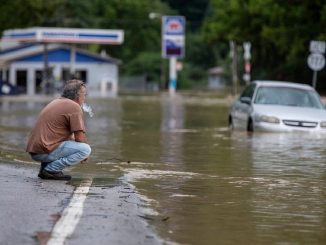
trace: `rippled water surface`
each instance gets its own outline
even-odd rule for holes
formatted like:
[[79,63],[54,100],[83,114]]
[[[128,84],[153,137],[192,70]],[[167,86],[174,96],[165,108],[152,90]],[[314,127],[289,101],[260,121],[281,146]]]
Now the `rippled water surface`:
[[[85,115],[88,132],[88,138],[93,150],[91,162],[87,165],[80,165],[70,171],[75,176],[91,176],[101,185],[114,178],[133,184],[144,202],[144,217],[164,239],[182,244],[326,244],[326,135],[261,133],[230,132],[226,126],[227,106],[211,103],[207,103],[203,100],[189,100],[178,98],[172,101],[159,97],[124,97],[113,100],[89,100],[95,114],[92,118]],[[35,122],[37,115],[46,102],[0,102],[0,161],[13,161],[32,162],[23,151],[28,133]]]

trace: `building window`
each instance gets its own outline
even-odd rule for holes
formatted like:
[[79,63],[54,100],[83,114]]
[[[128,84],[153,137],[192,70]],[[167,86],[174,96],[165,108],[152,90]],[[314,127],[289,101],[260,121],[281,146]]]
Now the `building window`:
[[17,70],[16,73],[16,82],[17,80],[16,84],[18,88],[20,94],[21,93],[26,93],[27,91],[27,70]]
[[68,69],[63,69],[62,72],[62,79],[65,81],[69,80],[73,78],[73,79],[77,79],[82,81],[86,83],[88,82],[87,79],[87,71],[85,70],[76,70],[75,75],[71,77],[70,72],[70,70]]
[[35,85],[36,93],[40,94],[41,92],[42,94],[42,87],[43,75],[43,71],[41,70],[36,70],[35,73]]

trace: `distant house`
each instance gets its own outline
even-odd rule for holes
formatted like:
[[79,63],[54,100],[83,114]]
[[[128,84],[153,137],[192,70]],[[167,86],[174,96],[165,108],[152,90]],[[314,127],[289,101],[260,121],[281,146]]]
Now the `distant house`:
[[70,78],[71,62],[72,58],[75,60],[74,65],[75,77],[81,79],[87,84],[89,96],[116,96],[118,89],[118,81],[119,77],[118,72],[118,60],[107,56],[103,56],[80,49],[76,49],[75,56],[71,58],[71,46],[56,44],[48,44],[47,48],[48,64],[50,75],[47,83],[43,77],[44,63],[44,46],[40,44],[26,44],[2,50],[0,50],[0,79],[9,83],[17,87],[21,94],[33,95],[38,94],[55,92],[62,87],[64,81]]
[[214,67],[208,70],[209,77],[208,80],[208,88],[211,89],[220,89],[225,87],[225,82],[223,78],[224,70],[222,67]]

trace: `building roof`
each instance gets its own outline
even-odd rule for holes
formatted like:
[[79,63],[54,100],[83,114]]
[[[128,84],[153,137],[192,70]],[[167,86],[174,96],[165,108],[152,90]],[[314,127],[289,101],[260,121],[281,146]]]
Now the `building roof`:
[[211,75],[219,75],[224,73],[224,71],[223,67],[217,66],[219,67],[214,67],[208,70],[208,74]]
[[[0,50],[0,63],[23,62],[44,62],[44,46],[40,44],[29,44],[27,45],[21,45],[4,50]],[[71,51],[70,53],[71,47],[67,45],[53,44],[48,44],[47,48],[48,52],[48,62],[70,62]],[[94,63],[92,62],[101,63],[106,63],[119,64],[120,61],[109,56],[103,56],[96,54],[90,52],[82,49],[76,49],[76,63],[83,62]]]

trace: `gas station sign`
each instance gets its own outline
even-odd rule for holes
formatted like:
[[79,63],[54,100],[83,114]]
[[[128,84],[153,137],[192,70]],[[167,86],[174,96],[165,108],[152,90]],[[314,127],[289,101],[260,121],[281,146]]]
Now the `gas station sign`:
[[182,16],[163,16],[162,21],[162,54],[163,58],[170,58],[174,57],[176,58],[180,58],[184,57],[185,51],[185,18]]

